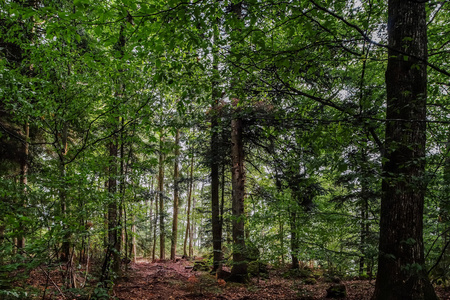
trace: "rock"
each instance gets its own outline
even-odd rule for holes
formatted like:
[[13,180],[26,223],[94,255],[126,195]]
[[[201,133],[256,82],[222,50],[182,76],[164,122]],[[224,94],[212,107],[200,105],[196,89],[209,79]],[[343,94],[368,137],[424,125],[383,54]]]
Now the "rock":
[[334,284],[331,286],[326,290],[327,292],[326,298],[345,298],[347,295],[347,293],[345,285],[340,283],[341,284]]

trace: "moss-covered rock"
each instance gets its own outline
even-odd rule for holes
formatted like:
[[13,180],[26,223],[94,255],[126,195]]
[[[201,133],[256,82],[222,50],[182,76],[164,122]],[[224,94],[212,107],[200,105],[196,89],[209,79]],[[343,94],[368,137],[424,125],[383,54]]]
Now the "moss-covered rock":
[[196,261],[194,262],[193,271],[210,271],[210,266],[205,262],[207,261]]

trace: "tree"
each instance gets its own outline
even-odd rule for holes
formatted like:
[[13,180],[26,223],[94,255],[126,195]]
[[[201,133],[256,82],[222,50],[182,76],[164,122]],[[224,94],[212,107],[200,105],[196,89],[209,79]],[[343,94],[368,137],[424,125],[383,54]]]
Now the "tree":
[[179,129],[177,129],[175,139],[175,151],[174,174],[174,196],[173,213],[171,247],[171,255],[170,259],[175,260],[177,240],[178,230],[178,221],[179,199],[179,157],[180,153],[179,144],[180,134]]
[[189,253],[188,250],[188,237],[190,236],[191,226],[191,221],[192,217],[191,210],[191,202],[193,190],[194,182],[193,174],[194,160],[194,156],[192,152],[191,156],[190,165],[190,169],[188,185],[188,189],[187,210],[187,217],[185,234],[183,248],[183,255],[186,257],[191,255],[190,252],[190,246],[189,249]]
[[159,159],[158,187],[159,201],[159,218],[160,240],[160,258],[161,260],[165,259],[165,234],[164,211],[164,166],[165,156],[163,147],[164,141],[164,134],[162,129],[160,132]]
[[248,280],[247,275],[246,248],[245,243],[245,232],[244,228],[245,220],[244,206],[245,194],[245,179],[244,156],[243,133],[243,120],[239,117],[240,110],[238,107],[239,103],[239,99],[233,99],[234,116],[231,122],[232,164],[232,221],[233,251],[233,266],[231,272],[231,276],[230,280],[240,282],[245,282]]
[[220,95],[219,88],[218,52],[218,48],[217,45],[219,36],[217,20],[215,20],[213,24],[213,31],[214,49],[213,55],[212,94],[211,117],[211,134],[210,147],[211,155],[210,159],[211,179],[211,208],[212,216],[211,220],[212,224],[213,254],[213,271],[220,271],[222,258],[222,227],[220,214],[219,197],[219,165],[220,161],[219,148],[219,132],[221,127],[219,125],[219,112],[218,108]]
[[385,149],[383,168],[378,269],[375,291],[373,296],[373,300],[416,299],[437,299],[436,295],[427,275],[425,267],[423,237],[423,219],[424,195],[426,186],[425,167],[427,77],[427,32],[425,3],[412,1],[390,0],[388,5],[388,64],[386,72],[387,106],[386,118]]

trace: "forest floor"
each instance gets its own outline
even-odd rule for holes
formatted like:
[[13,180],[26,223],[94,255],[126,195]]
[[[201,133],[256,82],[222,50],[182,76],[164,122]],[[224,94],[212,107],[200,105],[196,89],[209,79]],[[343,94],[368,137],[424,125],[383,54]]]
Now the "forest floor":
[[[127,276],[122,278],[114,287],[114,295],[121,300],[168,299],[220,299],[239,300],[292,299],[305,300],[326,299],[327,289],[333,284],[320,279],[314,284],[305,284],[301,278],[286,278],[273,271],[267,279],[252,278],[251,282],[246,285],[227,282],[219,279],[205,271],[196,271],[192,269],[193,262],[182,260],[177,262],[163,261],[151,262],[141,259],[135,264],[130,264]],[[346,288],[348,296],[343,299],[359,300],[370,299],[374,288],[374,281],[362,280],[342,281]],[[441,299],[450,299],[450,292],[439,289],[437,291]]]
[[[307,279],[296,276],[285,276],[288,270],[270,269],[265,278],[252,278],[248,284],[240,284],[218,280],[207,271],[196,271],[193,267],[195,262],[178,258],[177,263],[169,260],[151,262],[145,259],[138,259],[136,263],[130,263],[122,277],[116,281],[110,299],[123,300],[144,300],[149,299],[178,300],[196,299],[201,300],[205,299],[216,300],[220,299],[235,300],[285,300],[289,299],[308,300],[326,299],[327,289],[334,284],[322,276],[306,285]],[[36,299],[91,299],[90,293],[82,295],[77,293],[62,295],[61,289],[55,290],[54,286],[60,286],[59,282],[55,282],[53,287],[40,272],[31,272],[27,285],[42,291]],[[375,281],[363,280],[345,280],[340,283],[345,285],[347,297],[339,299],[356,300],[369,300],[373,292]],[[441,300],[450,300],[450,289],[445,290],[437,286],[436,290]],[[47,291],[43,298],[43,285]],[[57,278],[56,273],[53,278]]]

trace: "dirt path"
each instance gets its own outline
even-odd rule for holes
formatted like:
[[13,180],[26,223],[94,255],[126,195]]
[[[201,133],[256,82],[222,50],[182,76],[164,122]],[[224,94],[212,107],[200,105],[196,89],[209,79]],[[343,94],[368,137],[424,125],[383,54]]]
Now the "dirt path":
[[189,291],[187,290],[189,277],[196,273],[189,269],[185,269],[190,263],[183,260],[176,263],[169,261],[152,263],[146,260],[140,260],[135,264],[131,264],[128,271],[128,275],[120,280],[115,286],[114,290],[116,298],[129,300],[138,299],[185,299]]
[[[254,300],[274,299],[278,300],[287,299],[324,299],[330,283],[320,282],[313,285],[304,285],[300,280],[286,279],[274,276],[264,281],[260,279],[259,284],[256,279],[246,286],[239,284],[227,283],[217,280],[206,272],[194,271],[190,267],[193,263],[183,260],[175,263],[170,261],[157,262],[153,263],[145,260],[140,260],[135,264],[131,264],[127,277],[122,278],[116,285],[114,289],[115,296],[120,300],[149,299],[205,299]],[[374,287],[368,281],[345,281],[348,293],[347,299],[358,300],[369,299]]]

